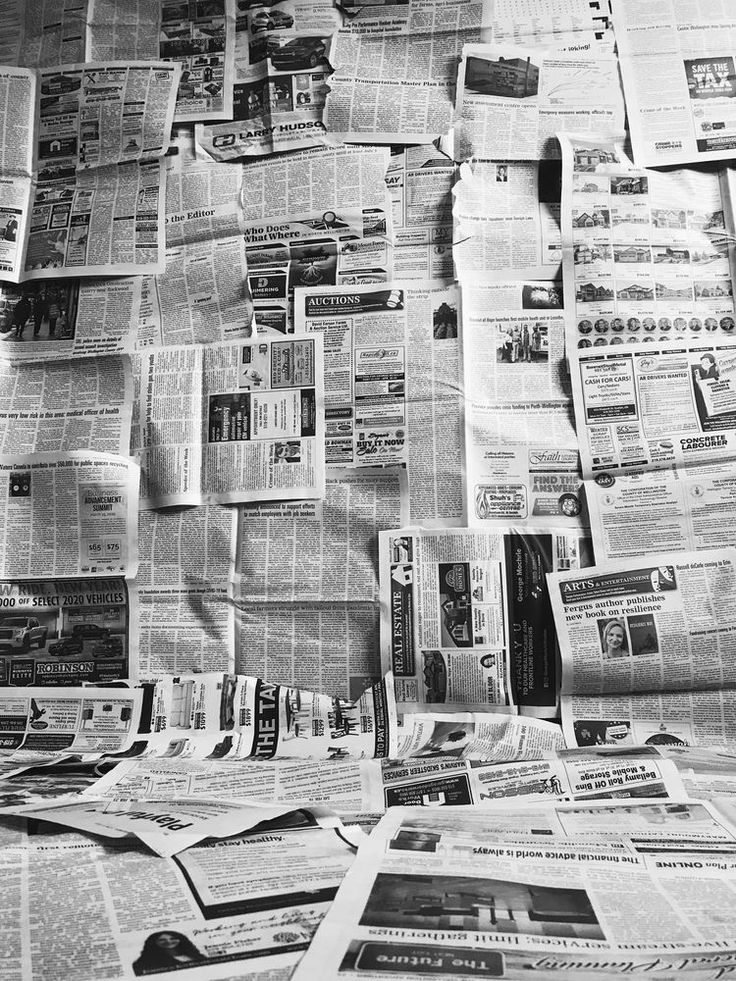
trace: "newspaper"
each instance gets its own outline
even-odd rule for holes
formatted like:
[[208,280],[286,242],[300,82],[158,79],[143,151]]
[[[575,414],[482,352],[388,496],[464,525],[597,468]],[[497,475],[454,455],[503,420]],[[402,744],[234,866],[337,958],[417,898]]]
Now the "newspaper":
[[587,522],[575,434],[569,418],[569,381],[564,354],[564,320],[561,283],[547,281],[482,284],[466,279],[462,284],[464,353],[466,506],[470,526],[493,522],[506,524],[580,528]]
[[[585,723],[581,701],[591,702],[592,718],[608,705],[620,722],[609,722],[615,739],[666,743],[667,733],[686,734],[684,741],[705,745],[722,743],[719,721],[707,733],[703,716],[728,697],[734,685],[732,606],[736,581],[732,548],[696,552],[652,555],[603,564],[582,572],[557,573],[548,577],[551,601],[562,658],[561,693],[568,697],[561,708],[570,744],[578,744],[573,732],[580,730],[583,745],[597,738],[582,736]],[[729,742],[733,739],[732,720],[725,715],[721,722]],[[661,720],[667,722],[667,728],[654,737]],[[648,727],[646,740],[641,733]],[[666,715],[668,705],[673,715]]]
[[618,78],[618,64],[614,54],[600,51],[594,55],[550,47],[521,47],[493,44],[468,44],[463,49],[457,84],[457,98],[454,125],[456,159],[463,160],[472,156],[487,160],[535,160],[559,157],[559,146],[554,135],[561,129],[587,132],[604,128],[617,132],[623,130],[624,106]]
[[554,717],[557,694],[556,642],[551,625],[551,611],[544,573],[556,569],[575,569],[587,563],[588,547],[580,532],[549,529],[545,530],[477,529],[383,531],[378,539],[382,606],[381,653],[384,669],[393,671],[398,711],[502,711],[505,706],[516,706],[526,714]]
[[562,732],[558,724],[533,718],[522,718],[516,715],[489,712],[485,706],[479,713],[434,713],[410,712],[401,717],[397,735],[397,757],[466,759],[488,763],[503,763],[516,760],[536,759],[563,747]]
[[614,7],[616,34],[635,159],[640,166],[656,166],[732,158],[736,142],[736,114],[732,101],[736,96],[736,77],[732,53],[736,39],[736,20],[730,5],[711,0],[700,0],[695,4],[683,4],[670,0],[658,5],[656,16],[633,0],[616,0]]
[[[420,806],[475,805],[492,808],[505,799],[546,801],[638,797],[684,797],[685,767],[699,761],[662,759],[655,748],[633,749],[623,758],[607,746],[583,750],[558,750],[544,759],[496,764],[452,758],[430,758],[393,760],[293,761],[281,760],[234,763],[224,769],[212,761],[147,758],[124,760],[83,792],[100,799],[133,801],[203,799],[289,804],[295,808],[327,804],[339,814],[380,813],[393,806]],[[8,791],[17,784],[11,780]]]
[[[102,685],[138,676],[137,596],[134,580],[105,574],[98,570],[95,577],[57,578],[50,574],[37,575],[32,579],[4,579],[0,584],[0,686],[23,687],[34,686],[47,692],[49,699],[66,697],[64,686],[80,686],[88,683]],[[77,745],[52,739],[44,743],[45,736],[37,735],[27,748],[82,751]],[[31,720],[31,730],[43,733],[49,728],[40,716]],[[110,745],[99,748],[117,752],[118,747]],[[8,729],[13,730],[12,718],[7,718]],[[0,744],[5,749],[12,747],[7,740]],[[98,691],[99,700],[105,697]]]
[[168,61],[181,66],[181,77],[176,95],[176,122],[226,119],[231,118],[233,109],[232,97],[234,74],[235,20],[235,0],[218,0],[182,2],[139,0],[133,4],[120,4],[112,0],[89,0],[87,50],[89,59],[138,58]]
[[137,347],[209,343],[251,336],[253,312],[247,277],[246,249],[242,234],[242,209],[239,205],[242,175],[239,168],[196,158],[192,133],[183,127],[175,127],[172,152],[167,158],[166,203],[166,270],[157,276],[144,278],[137,338]]
[[725,168],[704,170],[680,169],[663,172],[636,169],[622,151],[621,140],[612,135],[578,136],[559,134],[563,157],[562,226],[566,312],[568,319],[567,347],[572,361],[580,350],[616,344],[686,343],[727,338],[734,331],[734,222],[730,171]]
[[77,0],[72,4],[59,5],[58,0],[29,0],[23,4],[21,20],[22,43],[20,43],[20,55],[19,64],[34,68],[82,62],[86,59],[85,40],[85,27],[89,0]]
[[[0,221],[3,225],[0,267],[3,277],[16,283],[24,279],[63,276],[68,268],[85,275],[128,274],[161,267],[163,153],[167,150],[178,71],[171,65],[146,62],[66,65],[56,70],[37,71],[9,68],[0,71],[0,105],[13,107],[13,125],[5,128],[6,147],[0,165],[5,184],[0,202]],[[134,114],[127,110],[132,103],[141,108]]]
[[140,313],[142,290],[140,277],[117,277],[113,279],[54,279],[51,283],[43,280],[19,285],[0,283],[0,342],[3,358],[14,364],[22,362],[107,355],[131,352],[134,347]]
[[410,34],[396,33],[382,25],[382,29],[369,32],[344,28],[334,33],[330,59],[335,72],[330,77],[324,119],[328,132],[343,141],[382,144],[429,143],[445,134],[451,127],[457,65],[464,43],[479,40],[479,28],[443,29],[417,37]]
[[454,221],[453,254],[457,278],[464,282],[475,279],[481,274],[486,279],[555,279],[560,276],[561,252],[560,225],[560,169],[557,160],[525,161],[504,160],[495,162],[478,161],[461,164],[459,179],[453,191],[453,217]]
[[736,366],[736,340],[719,337],[712,341],[704,336],[700,343],[677,345],[666,340],[639,347],[621,346],[612,351],[609,347],[578,352],[577,364],[572,370],[572,385],[583,475],[587,478],[595,476],[605,485],[622,472],[687,466],[733,459],[736,424],[736,400],[732,377]]
[[0,13],[3,25],[3,34],[0,40],[0,65],[20,65],[20,56],[23,43],[23,7],[22,0],[0,0]]
[[201,674],[167,676],[148,685],[141,716],[140,739],[145,741],[149,753],[158,756],[181,756],[194,758],[269,759],[276,757],[338,759],[349,757],[384,757],[392,755],[396,744],[396,716],[390,675],[353,698],[342,698],[267,682],[251,676],[206,672]]
[[265,824],[288,814],[289,806],[276,806],[232,804],[221,801],[207,801],[147,802],[142,809],[138,804],[102,802],[78,799],[10,805],[4,809],[4,814],[24,817],[113,839],[137,838],[159,856],[170,857],[206,839],[220,839],[261,829]]
[[599,37],[607,31],[608,16],[595,0],[553,0],[542,9],[532,0],[430,0],[408,0],[404,3],[395,5],[382,0],[341,0],[340,6],[349,17],[348,23],[353,30],[370,32],[379,29],[395,33],[407,33],[415,35],[432,34],[440,30],[455,30],[475,26],[481,28],[484,40],[505,41],[529,40],[557,33],[574,35]]
[[304,336],[286,340],[264,340],[258,343],[232,342],[207,346],[167,347],[142,354],[141,410],[139,439],[142,471],[142,508],[176,505],[324,497],[324,406],[322,338]]
[[453,238],[451,204],[451,190],[455,178],[456,166],[441,143],[393,148],[386,175],[386,180],[392,203],[394,243],[394,274],[401,279],[450,279],[453,274]]
[[[464,46],[484,41],[558,42],[584,52],[598,47],[606,26],[606,13],[588,0],[556,0],[541,9],[538,4],[459,0],[414,1],[395,5],[339,4],[352,15],[334,36],[330,59],[335,72],[330,78],[325,117],[328,132],[351,142],[394,143],[427,143],[444,134],[452,127],[458,62]],[[601,109],[608,104],[608,95],[602,85],[597,95]],[[606,74],[618,92],[618,77],[606,68]],[[521,159],[538,156],[535,152],[517,155]],[[503,151],[492,156],[516,156]],[[622,101],[616,110],[623,116]],[[518,132],[510,146],[517,146]]]
[[80,687],[80,678],[65,688],[26,687],[23,691],[0,691],[0,744],[4,750],[21,749],[35,751],[63,750],[68,753],[124,752],[132,746],[141,703],[141,691],[137,689]]
[[234,556],[237,515],[236,510],[210,505],[201,507],[164,511],[141,511],[139,518],[139,542],[140,566],[137,578],[139,597],[140,677],[150,679],[165,674],[211,671],[229,672],[234,669],[234,622],[233,607],[228,601],[228,591]]
[[724,750],[708,749],[679,745],[660,746],[657,751],[677,767],[679,777],[689,797],[700,799],[718,799],[722,806],[728,798],[733,798],[736,788],[734,777],[734,755]]
[[694,551],[736,545],[733,505],[736,478],[732,459],[723,462],[663,470],[619,474],[615,476],[603,475],[585,482],[585,493],[595,554],[600,561],[619,559],[662,552]]
[[1,454],[14,456],[45,452],[59,453],[74,450],[96,451],[124,455],[129,453],[133,388],[130,360],[125,355],[27,364],[15,368],[10,361],[0,360],[0,423],[3,427],[0,448]]
[[197,127],[197,141],[203,152],[218,160],[229,160],[295,150],[329,141],[322,119],[330,69],[328,61],[331,34],[340,26],[342,18],[330,0],[305,0],[272,10],[270,6],[238,0],[235,41],[235,77],[232,122]]
[[295,287],[383,282],[391,279],[392,259],[391,205],[384,179],[390,156],[384,147],[317,147],[266,161],[245,163],[242,172],[242,202],[247,256],[251,274],[250,282],[260,334],[293,332],[293,295]]
[[324,334],[326,357],[326,464],[355,467],[403,463],[408,470],[412,522],[435,523],[460,522],[462,509],[462,397],[459,328],[459,291],[456,284],[439,281],[393,281],[384,288],[365,286],[301,289],[295,295],[295,329]]
[[488,283],[482,279],[477,285],[475,280],[462,282],[463,332],[465,389],[468,399],[481,405],[514,401],[557,401],[567,404],[569,400],[569,382],[565,360],[564,341],[565,322],[562,307],[562,284],[554,281],[536,281]]
[[[431,813],[422,808],[392,808],[360,848],[332,906],[292,978],[301,981],[323,974],[336,978],[380,978],[400,966],[402,976],[517,976],[530,972],[544,979],[651,973],[652,965],[667,978],[691,971],[699,978],[719,978],[732,962],[732,917],[718,901],[722,888],[729,895],[733,884],[734,829],[727,818],[710,802],[643,801],[626,803],[492,809],[446,808]],[[620,896],[625,892],[637,915],[623,915]],[[716,935],[723,952],[712,950]]]
[[681,747],[694,746],[734,752],[736,748],[733,713],[733,693],[731,687],[724,690],[634,693],[610,695],[561,695],[561,713],[566,745],[571,746],[620,746],[623,751],[633,746]]
[[237,542],[230,596],[235,607],[235,670],[299,687],[314,686],[317,690],[354,699],[382,677],[377,638],[379,634],[378,532],[408,520],[406,473],[400,468],[386,467],[361,470],[332,469],[327,477],[325,500],[245,505],[238,509]]
[[131,459],[92,452],[74,452],[67,454],[42,454],[0,458],[0,506],[6,518],[0,533],[0,573],[1,577],[66,576],[97,574],[134,576],[137,568],[137,515],[139,468]]
[[538,402],[513,402],[501,405],[470,403],[466,406],[466,484],[468,525],[475,526],[512,523],[516,526],[587,528],[589,518],[580,470],[577,444],[568,405],[560,401]]
[[[126,841],[100,843],[83,834],[28,835],[14,823],[4,836],[2,860],[10,896],[48,894],[42,910],[33,902],[27,915],[19,901],[11,905],[4,927],[13,941],[3,969],[16,975],[23,967],[43,975],[47,981],[66,981],[71,976],[89,976],[170,978],[173,970],[179,978],[200,981],[227,981],[245,973],[254,981],[284,981],[301,957],[353,859],[355,850],[335,830],[319,828],[309,814],[291,816],[261,832],[195,846],[173,858],[153,858],[147,847]],[[53,949],[48,946],[48,922],[57,923],[72,911],[65,932],[63,961],[57,941]],[[49,890],[49,876],[54,876],[54,887]],[[301,883],[295,892],[295,874]]]

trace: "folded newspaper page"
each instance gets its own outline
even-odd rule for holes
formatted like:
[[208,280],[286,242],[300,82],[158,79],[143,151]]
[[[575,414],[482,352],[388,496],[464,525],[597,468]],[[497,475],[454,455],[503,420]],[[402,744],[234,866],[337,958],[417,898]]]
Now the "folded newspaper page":
[[[173,972],[186,981],[223,981],[245,975],[254,981],[287,978],[311,940],[356,852],[339,829],[322,829],[307,812],[265,826],[267,830],[194,846],[172,858],[154,858],[146,847],[128,840],[101,842],[82,834],[57,831],[55,835],[29,835],[19,827],[1,853],[7,882],[31,895],[48,893],[42,912],[34,902],[27,916],[18,902],[6,918],[5,929],[15,945],[4,963],[9,971],[25,965],[51,981],[87,974],[91,976],[171,978]],[[45,944],[49,920],[58,923],[65,913],[70,917],[64,936],[67,953],[60,965],[58,945],[53,954]]]
[[[116,839],[136,837],[160,856],[169,857],[179,853],[206,839],[224,839],[248,832],[252,834],[262,829],[264,825],[292,812],[291,805],[260,805],[199,800],[195,801],[131,802],[83,800],[61,800],[50,803],[7,806],[3,814],[43,821],[88,833]],[[339,819],[334,816],[321,816],[316,808],[310,812],[316,824],[339,826]]]
[[196,127],[197,141],[203,152],[218,160],[231,160],[300,149],[329,141],[322,118],[330,71],[329,58],[331,36],[342,24],[342,16],[330,0],[308,0],[273,9],[270,4],[251,3],[238,0],[235,41],[235,78],[231,122]]
[[393,672],[398,711],[487,711],[512,706],[531,714],[554,717],[557,694],[556,645],[544,572],[556,569],[573,569],[591,564],[588,544],[579,532],[545,529],[472,529],[383,531],[378,539],[382,606],[381,653],[384,669]]
[[[332,468],[327,478],[325,499],[321,501],[276,502],[241,506],[237,513],[237,542],[230,590],[231,602],[221,613],[235,609],[235,638],[234,661],[236,671],[354,698],[381,678],[379,634],[378,532],[408,519],[408,495],[405,470],[393,466],[359,470]],[[208,591],[205,602],[213,600]]]
[[252,335],[253,305],[248,287],[246,251],[242,235],[242,211],[233,205],[240,193],[240,174],[234,173],[235,168],[195,159],[193,144],[181,138],[181,130],[176,130],[176,154],[167,158],[166,209],[166,268],[164,272],[143,279],[137,338],[137,348],[183,344],[213,343]]
[[[683,797],[685,773],[703,773],[703,765],[696,759],[672,760],[660,757],[655,748],[632,749],[622,758],[614,748],[598,747],[585,750],[547,751],[547,758],[498,764],[447,757],[391,760],[298,761],[281,760],[233,763],[224,769],[211,760],[143,758],[124,760],[84,790],[84,794],[102,800],[141,802],[192,799],[220,799],[250,803],[267,801],[299,807],[327,804],[339,814],[382,812],[393,806],[477,805],[490,808],[511,797],[515,802],[641,797]],[[22,785],[13,780],[5,784],[7,793]]]
[[606,694],[652,691],[727,689],[736,684],[736,662],[733,651],[733,595],[736,590],[736,550],[720,549],[672,556],[666,553],[614,562],[580,571],[561,572],[548,576],[550,595],[562,660],[561,693]]
[[736,96],[736,72],[734,68],[733,51],[736,40],[736,20],[731,6],[712,0],[702,0],[692,5],[666,0],[653,11],[632,0],[614,0],[613,9],[621,69],[635,159],[640,166],[657,166],[733,158],[736,145],[736,111],[732,102]]
[[560,165],[556,160],[528,161],[503,160],[465,162],[459,169],[459,180],[453,190],[453,254],[457,279],[477,281],[480,273],[485,279],[557,279],[560,274],[561,252],[560,229]]
[[240,758],[271,759],[275,757],[338,759],[349,757],[384,757],[392,755],[396,744],[396,715],[390,676],[351,699],[301,690],[242,675],[206,672],[201,674],[169,676],[147,685],[141,716],[140,740],[144,741],[149,753],[158,756],[182,755],[194,758]]
[[[680,977],[691,969],[698,978],[719,978],[732,962],[734,915],[720,902],[721,888],[731,895],[736,835],[730,821],[709,802],[645,801],[640,802],[494,809],[444,808],[429,812],[423,808],[392,808],[361,846],[331,908],[292,978],[301,981],[324,975],[338,979],[428,976],[520,977],[530,972],[543,979],[620,975],[623,966],[627,973],[650,972],[652,964],[667,977]],[[624,893],[636,907],[636,916],[622,916],[621,897]],[[716,937],[723,952],[712,949]]]
[[618,78],[618,64],[614,54],[601,51],[594,54],[563,50],[558,47],[532,48],[493,44],[468,44],[463,49],[457,84],[457,97],[454,118],[455,157],[459,160],[475,157],[487,160],[534,160],[559,157],[559,146],[554,135],[561,129],[587,132],[603,127],[615,131],[623,131],[624,105]]
[[304,336],[281,341],[274,339],[251,343],[230,342],[216,345],[160,348],[142,355],[141,407],[139,440],[142,470],[142,508],[174,505],[324,497],[324,410],[322,337]]
[[124,752],[133,745],[141,704],[141,690],[114,687],[109,689],[80,687],[78,681],[65,688],[28,687],[23,691],[0,691],[0,744],[3,749],[22,749],[36,751],[62,750],[68,753]]
[[68,269],[82,275],[127,274],[163,270],[163,155],[168,148],[179,69],[171,64],[145,62],[108,62],[66,66],[36,73],[21,69],[8,69],[2,81],[6,98],[23,108],[12,160],[6,153],[3,165],[20,171],[7,187],[13,189],[14,200],[8,200],[1,271],[12,281],[68,275]]
[[[556,1],[543,6],[485,0],[481,3],[462,0],[409,1],[405,3],[387,5],[340,3],[349,15],[343,28],[334,35],[330,59],[335,72],[329,79],[325,121],[328,132],[351,142],[394,143],[426,143],[446,133],[452,125],[458,62],[464,46],[486,41],[541,43],[566,43],[574,50],[586,52],[601,45],[597,39],[605,33],[606,15],[588,0]],[[603,74],[619,91],[615,62],[611,61],[614,73],[607,69]],[[608,97],[602,84],[596,95],[601,108],[608,103]],[[500,151],[491,157],[524,156]],[[512,145],[516,146],[520,135],[516,131]],[[618,111],[623,115],[622,100]],[[526,153],[527,159],[538,154]]]
[[634,167],[622,151],[622,139],[612,135],[580,136],[560,133],[563,160],[562,228],[566,315],[568,319],[567,346],[571,361],[576,359],[580,350],[617,344],[670,343],[683,344],[732,336],[734,328],[734,228],[732,175],[728,169],[652,171]]
[[596,566],[581,573],[559,573],[548,576],[551,600],[562,659],[562,716],[569,745],[587,745],[594,743],[695,743],[706,746],[732,744],[734,736],[730,711],[726,710],[734,684],[732,606],[735,586],[733,549],[719,549],[694,553],[649,555]]
[[246,249],[243,237],[242,209],[239,204],[242,175],[239,168],[196,158],[192,133],[181,126],[174,129],[172,150],[166,161],[166,270],[143,280],[137,343],[138,348],[184,344],[211,343],[252,336],[253,305],[248,286]]
[[324,335],[325,353],[327,464],[356,467],[403,463],[408,469],[412,521],[446,524],[460,521],[462,493],[462,400],[459,325],[460,295],[456,284],[439,281],[393,281],[384,288],[365,286],[299,289],[295,299],[295,329]]
[[477,713],[437,713],[409,712],[399,718],[396,755],[400,758],[410,757],[431,758],[442,757],[501,763],[518,760],[537,759],[563,747],[562,732],[558,724],[538,719],[500,713],[494,714],[485,710]]

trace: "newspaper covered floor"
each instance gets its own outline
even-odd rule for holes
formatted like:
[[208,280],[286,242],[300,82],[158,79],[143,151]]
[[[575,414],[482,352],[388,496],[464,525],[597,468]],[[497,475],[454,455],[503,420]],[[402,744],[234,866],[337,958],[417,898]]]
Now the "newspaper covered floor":
[[365,0],[0,0],[0,663],[0,886],[3,981],[123,981],[176,974],[192,981],[443,978],[726,978],[736,972],[736,620],[736,212],[736,13],[727,0]]

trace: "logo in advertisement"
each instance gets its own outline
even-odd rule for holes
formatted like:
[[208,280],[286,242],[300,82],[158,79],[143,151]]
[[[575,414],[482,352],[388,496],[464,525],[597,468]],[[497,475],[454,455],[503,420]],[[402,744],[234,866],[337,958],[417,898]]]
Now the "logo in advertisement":
[[464,592],[466,588],[466,583],[464,566],[460,564],[456,564],[445,573],[445,580],[448,586],[453,590],[457,592]]
[[531,466],[535,467],[552,465],[559,466],[577,468],[578,454],[576,450],[564,450],[556,449],[554,450],[531,450],[529,454],[529,461]]
[[616,479],[611,473],[600,473],[595,476],[595,481],[597,485],[603,488],[610,488],[616,483]]
[[639,369],[643,372],[649,372],[657,369],[657,361],[653,358],[647,357],[641,359],[638,363]]
[[404,445],[404,431],[399,429],[392,435],[389,431],[381,432],[376,432],[360,433],[356,442],[356,455],[360,457],[375,454],[381,451],[402,449]]

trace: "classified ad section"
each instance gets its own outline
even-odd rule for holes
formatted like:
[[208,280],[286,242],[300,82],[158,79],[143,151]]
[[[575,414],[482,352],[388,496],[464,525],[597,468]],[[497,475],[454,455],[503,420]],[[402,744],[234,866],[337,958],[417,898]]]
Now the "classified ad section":
[[629,470],[653,469],[733,458],[736,452],[736,342],[677,347],[667,344],[651,344],[645,349],[600,353],[593,351],[580,353],[578,369],[572,376],[582,468],[586,478],[601,472],[619,473]]
[[462,377],[460,348],[461,300],[458,284],[442,281],[394,280],[390,283],[296,290],[295,309],[295,330],[324,335],[326,464],[355,467],[404,463],[408,469],[412,522],[458,523],[462,513],[463,482]]

